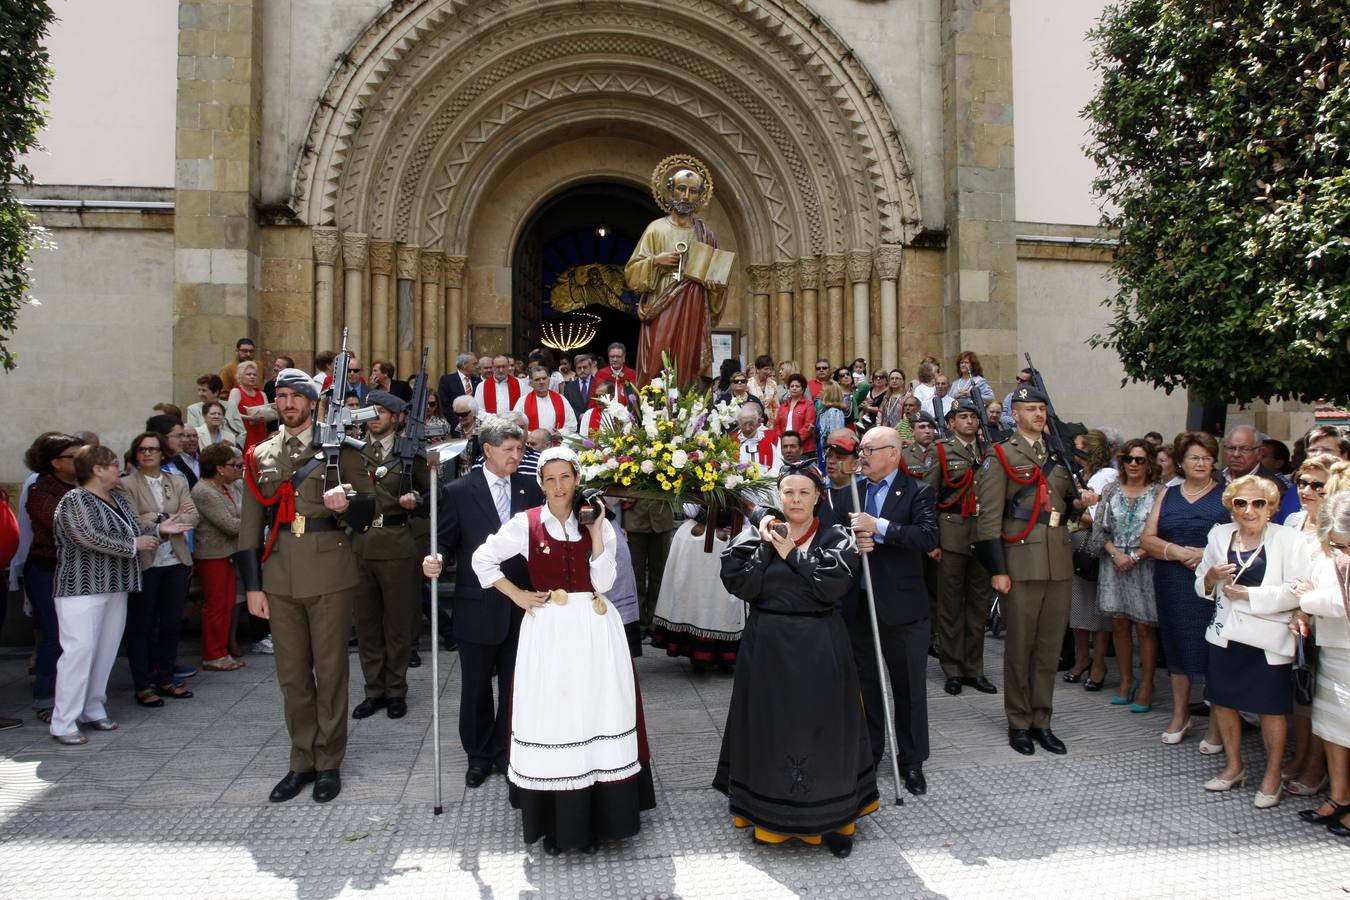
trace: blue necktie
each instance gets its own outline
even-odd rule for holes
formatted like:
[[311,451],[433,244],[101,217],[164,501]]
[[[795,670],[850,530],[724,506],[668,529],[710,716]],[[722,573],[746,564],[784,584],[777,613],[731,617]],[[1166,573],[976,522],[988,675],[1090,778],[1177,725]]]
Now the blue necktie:
[[873,484],[869,483],[864,512],[874,518],[878,517],[879,511],[877,499],[884,487],[884,482]]

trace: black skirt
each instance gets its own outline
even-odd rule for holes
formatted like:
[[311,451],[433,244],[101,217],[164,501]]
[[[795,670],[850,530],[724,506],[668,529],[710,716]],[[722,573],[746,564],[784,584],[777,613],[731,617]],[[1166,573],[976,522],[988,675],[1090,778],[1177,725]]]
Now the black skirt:
[[1270,665],[1262,649],[1231,640],[1226,648],[1207,643],[1208,664],[1205,699],[1213,704],[1260,715],[1288,715],[1292,713],[1292,664]]

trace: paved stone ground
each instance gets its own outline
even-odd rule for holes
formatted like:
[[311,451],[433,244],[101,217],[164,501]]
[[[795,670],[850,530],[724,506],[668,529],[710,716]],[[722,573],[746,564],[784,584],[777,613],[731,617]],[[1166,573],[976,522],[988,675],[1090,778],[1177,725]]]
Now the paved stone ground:
[[[936,665],[929,663],[932,740],[928,795],[884,808],[861,823],[853,857],[838,862],[823,847],[758,847],[730,825],[724,798],[709,788],[732,682],[722,674],[695,676],[687,665],[648,650],[639,663],[660,799],[638,838],[585,855],[551,857],[523,845],[502,777],[467,791],[455,725],[459,681],[455,655],[442,653],[444,815],[431,815],[430,665],[412,672],[411,714],[397,723],[381,716],[353,723],[339,800],[322,807],[303,794],[286,805],[269,805],[266,793],[287,767],[288,748],[271,657],[249,656],[248,668],[232,673],[204,673],[190,683],[197,697],[150,711],[134,706],[124,663],[114,673],[110,709],[123,728],[75,748],[58,747],[29,713],[24,657],[0,656],[0,714],[25,716],[25,727],[0,733],[0,897],[327,898],[369,891],[392,897],[781,897],[785,896],[958,897],[1331,897],[1350,893],[1350,843],[1301,823],[1294,814],[1309,802],[1291,798],[1270,812],[1252,808],[1253,787],[1213,796],[1200,787],[1219,767],[1198,754],[1196,736],[1176,748],[1158,743],[1167,697],[1163,683],[1158,712],[1137,716],[1108,704],[1109,697],[1058,682],[1056,731],[1070,746],[1068,757],[1020,757],[1006,747],[1000,697],[944,695]],[[1000,682],[1002,642],[989,642],[990,670]],[[353,655],[352,703],[359,699],[359,672]],[[1248,737],[1254,762],[1260,759],[1256,736]]]

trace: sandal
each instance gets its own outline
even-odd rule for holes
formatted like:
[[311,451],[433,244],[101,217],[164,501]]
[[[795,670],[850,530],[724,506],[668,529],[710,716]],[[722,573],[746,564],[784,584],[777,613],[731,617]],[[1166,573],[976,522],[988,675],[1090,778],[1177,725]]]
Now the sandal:
[[203,661],[201,665],[202,670],[217,672],[223,672],[234,671],[245,666],[243,661],[226,656],[215,660]]
[[153,708],[162,707],[164,702],[154,689],[146,689],[136,693],[135,697],[137,704],[143,707]]
[[38,708],[34,709],[34,712],[36,719],[46,724],[50,724],[54,708],[48,707],[46,708]]
[[179,699],[189,699],[194,696],[193,692],[186,688],[171,682],[168,684],[156,686],[153,690],[158,696]]

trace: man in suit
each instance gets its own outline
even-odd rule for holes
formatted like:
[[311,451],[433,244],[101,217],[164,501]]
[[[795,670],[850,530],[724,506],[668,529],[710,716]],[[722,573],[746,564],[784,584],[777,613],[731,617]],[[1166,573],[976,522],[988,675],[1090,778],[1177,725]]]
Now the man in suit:
[[1066,462],[1051,454],[1044,434],[1047,418],[1047,398],[1034,385],[1022,385],[1012,393],[1012,407],[1017,433],[992,447],[976,478],[978,509],[974,555],[991,575],[993,589],[1005,597],[1000,609],[1007,624],[1004,671],[1004,701],[1010,747],[1025,756],[1035,753],[1035,743],[1054,755],[1067,753],[1064,743],[1051,731],[1054,680],[1069,614],[1073,568],[1068,520],[1099,499],[1092,491],[1079,495]]
[[589,406],[592,390],[596,382],[595,372],[596,360],[590,353],[582,353],[575,356],[575,378],[564,384],[562,393],[564,398],[571,406],[578,420],[584,415]]
[[454,400],[461,396],[473,397],[476,388],[480,380],[477,360],[472,353],[462,353],[457,354],[455,371],[441,376],[437,386],[437,393],[441,411],[449,411],[453,409]]
[[[929,755],[925,667],[930,631],[928,598],[924,583],[923,564],[924,556],[938,546],[939,536],[933,489],[900,469],[900,436],[892,427],[874,427],[863,436],[859,450],[863,512],[854,510],[850,488],[834,489],[831,500],[837,516],[848,510],[861,552],[869,555],[880,641],[894,696],[897,756],[907,790],[917,795],[927,792],[922,765]],[[884,751],[883,698],[863,584],[844,600],[844,617],[848,625],[863,696],[874,760],[879,763]]]
[[[468,761],[466,785],[478,788],[492,769],[506,773],[509,732],[510,700],[516,650],[523,610],[494,588],[483,588],[475,577],[471,563],[473,552],[511,516],[544,502],[537,480],[517,473],[523,455],[524,433],[516,424],[498,416],[483,417],[477,431],[485,456],[483,467],[447,484],[442,491],[438,540],[439,559],[425,559],[423,573],[429,577],[439,574],[442,559],[453,554],[457,561],[452,617],[462,673],[459,730]],[[523,557],[510,560],[502,569],[515,585],[529,585]],[[497,677],[497,702],[494,708],[492,678]]]
[[[347,643],[355,594],[361,578],[347,527],[359,532],[371,522],[375,498],[368,492],[347,494],[353,487],[369,484],[360,452],[345,446],[339,453],[340,485],[327,484],[324,455],[314,447],[311,411],[319,399],[312,377],[297,369],[285,369],[277,376],[277,405],[283,428],[247,452],[237,560],[250,614],[269,620],[285,719],[292,744],[289,773],[271,791],[271,802],[288,801],[312,781],[314,800],[325,803],[340,793],[339,768],[346,750],[349,661]],[[271,526],[264,543],[263,525]]]
[[394,454],[397,420],[407,407],[400,398],[381,390],[370,390],[367,403],[377,409],[378,417],[367,424],[369,439],[362,453],[376,500],[375,517],[366,531],[352,535],[362,577],[361,589],[356,604],[356,627],[360,663],[364,679],[365,699],[352,711],[352,719],[363,719],[384,708],[389,719],[403,718],[407,711],[407,671],[418,636],[414,623],[420,624],[420,580],[416,565],[421,556],[413,531],[412,516],[424,518],[427,513],[425,498],[429,485],[429,472],[423,459],[415,459],[410,475],[404,476],[400,458]]

